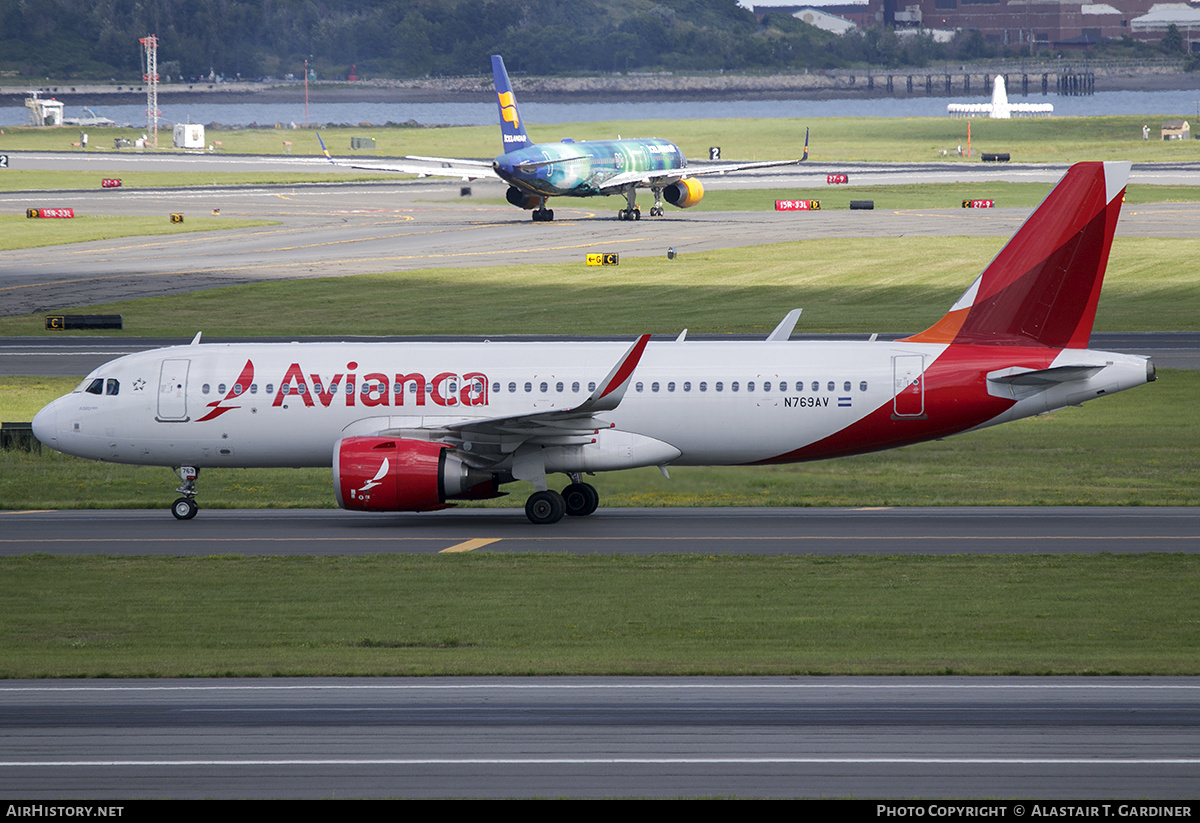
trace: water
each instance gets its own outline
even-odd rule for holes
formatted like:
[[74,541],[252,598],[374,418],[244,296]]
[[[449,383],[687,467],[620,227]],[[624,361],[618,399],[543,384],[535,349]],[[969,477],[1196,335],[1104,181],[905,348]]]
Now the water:
[[[893,97],[865,99],[708,101],[704,100],[610,103],[521,103],[521,111],[532,125],[545,124],[657,119],[680,120],[783,117],[805,119],[852,116],[904,117],[945,117],[948,103],[987,103],[991,95],[964,97]],[[423,124],[468,125],[495,125],[498,117],[494,103],[384,103],[352,102],[309,104],[309,121],[315,124],[368,122],[376,124],[414,120]],[[1072,97],[1010,94],[1011,102],[1048,102],[1054,104],[1056,116],[1137,115],[1200,118],[1200,89],[1193,90],[1100,92],[1090,96]],[[217,123],[232,125],[304,123],[304,105],[292,103],[165,103],[159,123],[169,128],[174,122]],[[145,128],[145,107],[140,105],[95,106],[97,114],[140,129]],[[27,125],[29,116],[24,106],[0,106],[0,126]],[[67,106],[66,117],[83,117],[83,108]]]

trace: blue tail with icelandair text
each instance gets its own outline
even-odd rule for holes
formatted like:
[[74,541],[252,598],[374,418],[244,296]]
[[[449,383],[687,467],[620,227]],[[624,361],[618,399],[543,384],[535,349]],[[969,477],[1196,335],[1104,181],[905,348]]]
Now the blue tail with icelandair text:
[[503,153],[519,150],[533,144],[526,132],[524,122],[520,115],[513,91],[501,55],[492,55],[491,59],[502,133]]

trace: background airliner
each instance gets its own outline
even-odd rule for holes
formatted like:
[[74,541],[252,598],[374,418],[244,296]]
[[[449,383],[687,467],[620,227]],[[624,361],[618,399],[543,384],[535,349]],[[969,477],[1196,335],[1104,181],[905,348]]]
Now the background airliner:
[[[799,311],[795,310],[762,342],[650,341],[647,334],[632,342],[202,344],[198,333],[191,344],[129,355],[104,365],[35,416],[33,429],[40,441],[62,452],[98,460],[175,467],[183,481],[171,511],[180,519],[193,518],[199,468],[332,465],[337,503],[348,510],[425,511],[467,500],[500,496],[502,484],[523,479],[536,487],[525,506],[528,519],[541,524],[594,512],[599,494],[582,477],[585,473],[648,466],[760,464],[814,460],[896,447],[1034,415],[1141,385],[1156,378],[1150,358],[1087,349],[1130,163],[1075,164],[944,317],[924,332],[894,342],[793,342],[789,339]],[[566,474],[570,482],[561,494],[547,485],[551,474]]]
[[[510,204],[533,211],[533,221],[553,221],[553,210],[545,208],[547,199],[555,196],[580,197],[623,195],[628,205],[617,213],[620,220],[641,219],[635,196],[638,188],[650,188],[656,200],[650,216],[662,216],[664,201],[683,209],[699,204],[704,194],[698,175],[720,175],[741,170],[797,164],[808,158],[808,133],[806,129],[803,157],[794,160],[715,165],[690,170],[683,152],[674,143],[661,139],[626,139],[535,144],[529,139],[501,55],[491,56],[504,151],[490,163],[471,159],[407,156],[418,163],[402,165],[343,164],[355,168],[408,173],[423,176],[448,176],[467,180],[496,175],[511,185],[505,195]],[[321,140],[326,157],[335,162]]]

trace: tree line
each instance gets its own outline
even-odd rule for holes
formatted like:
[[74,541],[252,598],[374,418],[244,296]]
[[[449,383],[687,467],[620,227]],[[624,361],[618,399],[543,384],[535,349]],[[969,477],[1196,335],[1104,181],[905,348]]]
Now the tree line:
[[1006,56],[1000,47],[990,45],[976,32],[961,32],[950,44],[936,44],[928,35],[900,36],[886,28],[859,29],[839,38],[778,12],[760,21],[732,0],[447,0],[209,0],[185,4],[173,0],[0,0],[0,70],[56,79],[129,79],[143,73],[138,39],[152,33],[159,37],[159,75],[173,79],[217,76],[247,79],[301,75],[307,60],[320,77],[342,78],[355,66],[359,76],[397,78],[486,74],[488,54],[502,53],[511,72],[541,75],[666,70],[674,71],[817,70],[854,66],[921,67],[935,62]]

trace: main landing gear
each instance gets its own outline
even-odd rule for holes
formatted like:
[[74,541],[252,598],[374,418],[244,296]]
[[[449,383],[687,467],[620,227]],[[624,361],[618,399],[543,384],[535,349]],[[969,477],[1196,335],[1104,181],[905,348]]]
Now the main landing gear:
[[636,185],[629,185],[625,187],[624,193],[627,201],[627,208],[618,211],[617,216],[618,220],[639,220],[641,215],[640,211],[636,204]]
[[199,472],[199,468],[189,467],[178,467],[176,470],[182,482],[180,487],[176,491],[182,494],[171,506],[171,511],[174,517],[179,520],[190,520],[198,513],[198,506],[194,499],[196,495],[195,483]]
[[552,209],[546,209],[546,197],[541,197],[539,207],[531,213],[533,222],[551,222],[554,218],[554,213]]
[[572,476],[573,482],[565,488],[561,494],[552,490],[534,492],[527,500],[525,507],[527,517],[534,524],[550,524],[560,521],[564,515],[579,517],[590,515],[598,509],[599,495],[595,488],[589,484],[579,482],[578,476]]

